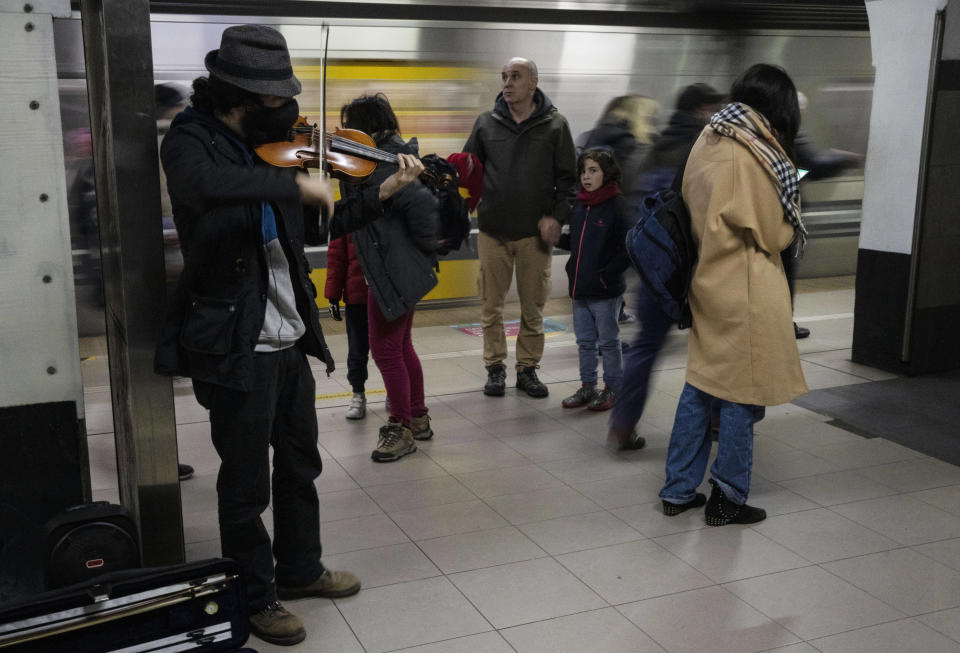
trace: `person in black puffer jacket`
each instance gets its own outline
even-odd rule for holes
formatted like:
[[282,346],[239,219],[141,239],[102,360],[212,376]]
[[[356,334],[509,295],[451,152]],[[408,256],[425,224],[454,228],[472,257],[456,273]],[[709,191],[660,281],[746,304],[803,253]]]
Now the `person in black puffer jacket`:
[[[577,338],[582,386],[575,394],[563,400],[562,405],[566,408],[587,406],[590,410],[601,411],[611,409],[621,378],[621,346],[619,338],[618,311],[625,284],[624,273],[629,264],[625,243],[628,228],[626,204],[619,187],[620,171],[613,155],[604,149],[588,149],[578,157],[577,167],[582,185],[570,214],[569,233],[562,235],[559,246],[572,252],[565,268],[569,278],[569,293],[573,301],[574,330]],[[604,390],[596,391],[598,348],[603,360]]]
[[[390,409],[390,419],[380,430],[378,444],[371,457],[378,462],[394,461],[416,450],[415,440],[429,440],[433,435],[424,396],[422,367],[412,344],[411,335],[415,305],[438,283],[435,271],[438,223],[438,202],[433,193],[419,182],[413,182],[395,195],[383,219],[369,224],[353,235],[355,250],[369,288],[367,304],[370,352],[383,377]],[[416,139],[406,142],[401,139],[397,118],[384,94],[361,96],[341,108],[341,122],[345,128],[361,130],[372,136],[378,148],[392,154],[417,154]],[[396,166],[381,162],[369,180],[356,186],[342,185],[344,197],[348,198],[395,172]]]

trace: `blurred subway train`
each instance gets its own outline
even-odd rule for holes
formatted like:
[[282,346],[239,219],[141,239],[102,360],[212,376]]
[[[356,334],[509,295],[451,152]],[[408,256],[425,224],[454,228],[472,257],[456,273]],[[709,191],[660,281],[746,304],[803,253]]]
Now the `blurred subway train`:
[[[397,112],[404,138],[418,137],[421,154],[435,152],[444,156],[461,149],[478,114],[491,108],[500,87],[500,69],[504,61],[515,54],[533,59],[539,67],[540,86],[569,121],[574,136],[593,127],[606,103],[615,96],[633,93],[651,97],[660,104],[659,127],[671,115],[678,90],[700,81],[726,92],[738,72],[759,61],[783,65],[809,100],[802,126],[817,146],[866,153],[874,74],[867,28],[832,30],[802,28],[712,29],[704,27],[633,27],[536,24],[329,19],[325,104],[323,79],[325,42],[320,18],[270,16],[260,18],[156,13],[151,17],[154,79],[189,90],[191,80],[206,73],[201,63],[206,52],[217,47],[223,28],[242,21],[272,24],[284,33],[304,89],[299,99],[302,114],[330,129],[339,124],[339,109],[345,102],[364,92],[385,92]],[[58,66],[81,335],[103,332],[100,302],[96,210],[90,162],[89,128],[80,15],[55,22]],[[810,239],[797,276],[810,278],[855,273],[863,184],[862,169],[850,169],[840,176],[804,184],[803,206]],[[476,295],[476,251],[474,240],[441,261],[440,284],[424,300],[428,302],[467,301]],[[553,268],[553,297],[566,295],[565,253],[556,251]],[[316,284],[322,288],[325,276],[326,248],[307,250]]]

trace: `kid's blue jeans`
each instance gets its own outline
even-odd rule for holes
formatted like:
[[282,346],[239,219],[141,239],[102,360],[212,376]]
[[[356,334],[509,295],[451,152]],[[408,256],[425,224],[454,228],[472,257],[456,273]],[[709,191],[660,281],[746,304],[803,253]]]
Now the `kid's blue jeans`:
[[752,466],[753,425],[764,417],[764,407],[721,400],[686,383],[678,404],[666,460],[666,481],[658,496],[671,503],[682,504],[694,499],[697,488],[703,480],[711,449],[711,405],[716,402],[719,406],[720,425],[717,457],[711,467],[711,477],[730,501],[742,505],[746,502],[749,491]]
[[579,351],[580,380],[585,384],[597,384],[598,348],[603,360],[603,379],[606,386],[615,392],[619,390],[622,373],[622,356],[618,320],[620,297],[605,299],[573,299],[573,316],[574,330]]

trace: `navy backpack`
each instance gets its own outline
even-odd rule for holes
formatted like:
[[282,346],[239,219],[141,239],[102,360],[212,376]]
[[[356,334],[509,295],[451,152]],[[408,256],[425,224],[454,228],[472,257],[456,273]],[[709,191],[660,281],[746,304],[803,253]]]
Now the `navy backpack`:
[[680,188],[686,163],[683,164],[675,177],[671,188],[645,197],[639,208],[637,223],[627,234],[626,247],[631,262],[657,300],[664,313],[677,322],[680,329],[689,328],[693,322],[689,304],[689,290],[697,257],[697,249],[692,237],[690,215],[680,193]]

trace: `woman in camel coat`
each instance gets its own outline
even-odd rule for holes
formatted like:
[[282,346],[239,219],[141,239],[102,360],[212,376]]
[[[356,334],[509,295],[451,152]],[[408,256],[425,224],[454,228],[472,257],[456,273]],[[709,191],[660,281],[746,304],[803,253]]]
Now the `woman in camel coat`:
[[[806,236],[799,211],[796,172],[789,155],[800,120],[795,88],[786,73],[777,67],[760,64],[749,69],[732,86],[731,104],[713,116],[691,151],[683,178],[682,194],[691,216],[692,230],[699,249],[699,259],[689,292],[693,317],[686,382],[678,406],[668,453],[666,481],[661,493],[664,514],[671,515],[705,504],[707,525],[756,522],[765,518],[765,511],[746,505],[752,462],[753,424],[763,418],[764,406],[786,403],[807,390],[794,337],[790,296],[779,252]],[[711,447],[710,412],[719,406],[720,428],[717,458],[711,469],[711,500],[695,491],[703,479]]]

